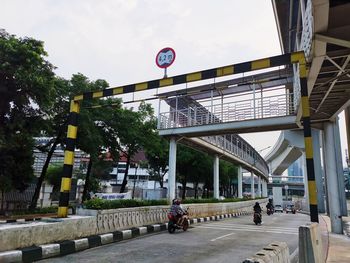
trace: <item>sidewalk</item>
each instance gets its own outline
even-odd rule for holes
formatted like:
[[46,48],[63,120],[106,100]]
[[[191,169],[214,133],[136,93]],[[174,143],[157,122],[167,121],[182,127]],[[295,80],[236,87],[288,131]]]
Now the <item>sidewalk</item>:
[[[324,223],[320,222],[321,228],[327,227],[327,233],[321,230],[322,237],[323,243],[325,243],[324,241],[328,239],[324,245],[327,253],[325,258],[327,258],[326,263],[350,263],[350,233],[347,232],[348,235],[344,235],[336,234],[331,233],[331,226],[329,217],[322,215],[321,217],[323,222]],[[346,231],[350,229],[350,217],[343,217],[344,225],[344,230]]]

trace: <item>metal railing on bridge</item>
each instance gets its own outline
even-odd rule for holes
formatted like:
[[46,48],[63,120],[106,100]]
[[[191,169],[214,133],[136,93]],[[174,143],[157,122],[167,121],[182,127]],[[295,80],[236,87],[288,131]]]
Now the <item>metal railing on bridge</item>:
[[265,161],[257,151],[249,144],[242,138],[238,135],[234,134],[230,134],[228,135],[216,136],[212,136],[200,137],[200,139],[205,141],[219,148],[224,150],[230,154],[242,160],[252,166],[257,167],[255,168],[267,177],[269,173],[268,167]]
[[214,124],[238,121],[259,119],[275,117],[287,116],[295,114],[295,107],[293,104],[293,93],[281,94],[272,96],[222,103],[217,103],[205,106],[190,105],[190,103],[187,108],[177,108],[170,107],[170,111],[160,113],[158,121],[158,129],[164,129]]

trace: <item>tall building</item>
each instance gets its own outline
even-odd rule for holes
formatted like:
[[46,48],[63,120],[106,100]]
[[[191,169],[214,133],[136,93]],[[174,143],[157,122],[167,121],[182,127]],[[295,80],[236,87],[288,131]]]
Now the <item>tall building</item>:
[[[302,165],[303,165],[302,161],[302,157],[298,158],[293,164],[289,166],[288,171],[288,177],[299,176],[303,176],[303,172]],[[302,183],[303,181],[304,180],[300,177],[301,178],[288,178],[288,181],[291,182],[295,182]]]

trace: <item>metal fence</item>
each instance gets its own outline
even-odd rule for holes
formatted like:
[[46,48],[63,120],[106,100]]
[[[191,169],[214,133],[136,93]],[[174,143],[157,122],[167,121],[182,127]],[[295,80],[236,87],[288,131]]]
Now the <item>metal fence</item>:
[[194,106],[190,105],[189,107],[180,109],[173,108],[171,107],[169,112],[163,112],[159,114],[159,129],[164,129],[196,126],[221,123],[268,118],[294,115],[295,113],[293,102],[294,97],[293,93],[283,94],[259,98],[242,100],[238,101],[223,103],[218,103],[207,106]]

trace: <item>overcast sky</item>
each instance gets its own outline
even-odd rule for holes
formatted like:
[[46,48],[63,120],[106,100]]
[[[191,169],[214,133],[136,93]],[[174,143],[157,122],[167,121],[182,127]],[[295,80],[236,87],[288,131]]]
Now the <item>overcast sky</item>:
[[[69,79],[73,73],[81,72],[92,80],[105,78],[111,87],[159,78],[163,77],[163,71],[155,65],[155,56],[160,49],[169,46],[176,50],[176,61],[168,70],[169,76],[281,54],[281,52],[272,8],[270,0],[251,0],[247,1],[235,0],[142,0],[1,0],[0,27],[17,36],[29,36],[44,41],[49,61],[57,67],[56,74]],[[257,150],[272,146],[277,139],[279,132],[243,135]],[[342,142],[345,146],[345,135],[342,131]],[[342,118],[340,130],[345,130]]]

